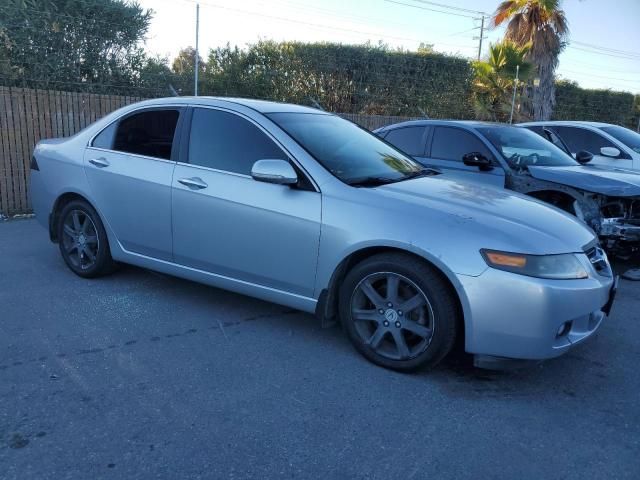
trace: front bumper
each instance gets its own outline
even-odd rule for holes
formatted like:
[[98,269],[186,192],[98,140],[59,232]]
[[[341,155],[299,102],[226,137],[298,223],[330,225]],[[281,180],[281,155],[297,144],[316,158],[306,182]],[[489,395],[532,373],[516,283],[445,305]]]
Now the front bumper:
[[467,297],[467,307],[465,317],[465,348],[470,354],[524,360],[542,360],[559,356],[576,344],[583,341],[595,332],[607,316],[615,291],[613,278],[599,275],[594,272],[590,278],[578,280],[550,280],[527,277],[490,268],[478,277],[458,276]]

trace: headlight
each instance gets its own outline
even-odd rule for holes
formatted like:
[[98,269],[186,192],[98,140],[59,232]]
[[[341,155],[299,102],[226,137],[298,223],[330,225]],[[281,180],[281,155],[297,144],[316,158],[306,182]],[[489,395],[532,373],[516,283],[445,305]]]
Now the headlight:
[[484,259],[489,266],[497,269],[528,276],[549,279],[579,279],[588,278],[588,274],[576,255],[572,254],[542,255],[530,255],[481,249],[481,253]]

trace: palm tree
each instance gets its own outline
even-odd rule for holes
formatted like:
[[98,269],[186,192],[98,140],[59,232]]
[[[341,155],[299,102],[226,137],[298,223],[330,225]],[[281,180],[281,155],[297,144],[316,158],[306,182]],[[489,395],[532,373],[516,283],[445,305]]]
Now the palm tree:
[[[505,40],[499,43],[490,45],[488,59],[484,61],[473,62],[475,76],[473,84],[474,104],[478,118],[504,122],[508,120],[510,113],[517,67],[519,80],[515,86],[519,91],[523,83],[529,79],[533,69],[533,65],[524,59],[530,50],[530,44],[520,46],[509,40]],[[517,120],[522,118],[518,107],[514,112]]]
[[505,0],[498,7],[493,18],[493,26],[499,26],[508,21],[505,38],[514,41],[519,45],[532,44],[527,57],[535,65],[539,85],[534,88],[531,84],[528,89],[528,94],[532,116],[536,120],[548,120],[552,113],[555,102],[554,72],[558,64],[558,57],[565,45],[569,32],[567,20],[564,13],[560,8],[561,0]]

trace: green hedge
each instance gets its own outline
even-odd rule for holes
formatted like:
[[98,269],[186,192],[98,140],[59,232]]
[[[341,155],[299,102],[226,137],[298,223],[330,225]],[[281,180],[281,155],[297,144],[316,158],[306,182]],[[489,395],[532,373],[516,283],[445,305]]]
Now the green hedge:
[[623,125],[633,128],[637,128],[639,97],[627,92],[619,92],[608,90],[581,89],[575,82],[561,81],[556,84],[556,100],[557,104],[554,110],[553,119],[562,120],[574,120],[599,121]]
[[356,46],[325,43],[275,42],[263,41],[242,50],[228,47],[211,50],[203,80],[203,93],[214,95],[234,95],[264,98],[297,103],[317,103],[327,110],[348,113],[440,117],[469,118],[474,116],[470,101],[473,71],[469,62],[461,58],[434,53],[426,49],[416,52],[391,50],[383,46],[362,45]]

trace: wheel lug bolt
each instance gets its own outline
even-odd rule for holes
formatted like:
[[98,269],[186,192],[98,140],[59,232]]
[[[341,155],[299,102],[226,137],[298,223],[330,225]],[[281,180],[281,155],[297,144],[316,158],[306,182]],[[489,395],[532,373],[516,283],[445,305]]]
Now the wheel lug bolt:
[[392,307],[392,303],[390,302],[388,302],[387,305],[388,307]]
[[387,327],[389,326],[389,322],[385,320],[383,323],[384,326]]
[[401,327],[401,324],[398,320],[395,324],[396,327],[399,328]]
[[397,312],[399,316],[402,316],[403,314],[402,310],[398,310],[398,312]]
[[382,313],[383,315],[384,311],[383,309],[379,309],[378,311],[381,315]]

